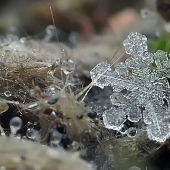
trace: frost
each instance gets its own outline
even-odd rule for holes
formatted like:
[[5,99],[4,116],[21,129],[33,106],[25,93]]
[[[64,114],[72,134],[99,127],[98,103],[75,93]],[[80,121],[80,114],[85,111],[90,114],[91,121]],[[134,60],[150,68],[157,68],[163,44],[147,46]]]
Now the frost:
[[142,53],[146,51],[147,51],[148,47],[147,46],[147,38],[145,36],[138,33],[130,33],[126,40],[125,39],[123,43],[126,53],[133,56],[144,54]]
[[147,133],[149,138],[159,142],[163,142],[170,137],[170,125],[168,119],[170,116],[170,109],[169,105],[170,99],[170,89],[168,79],[170,76],[170,62],[168,59],[168,54],[163,51],[158,51],[153,54],[147,51],[147,39],[145,36],[138,33],[131,33],[123,43],[126,53],[130,55],[131,57],[127,59],[124,63],[122,62],[115,66],[114,70],[111,69],[111,65],[106,62],[100,63],[93,68],[90,73],[94,85],[103,88],[106,86],[111,86],[113,89],[113,93],[110,97],[111,102],[113,106],[108,110],[104,111],[103,116],[104,123],[106,128],[115,130],[119,131],[122,127],[127,118],[133,122],[138,122],[141,118],[147,126]]

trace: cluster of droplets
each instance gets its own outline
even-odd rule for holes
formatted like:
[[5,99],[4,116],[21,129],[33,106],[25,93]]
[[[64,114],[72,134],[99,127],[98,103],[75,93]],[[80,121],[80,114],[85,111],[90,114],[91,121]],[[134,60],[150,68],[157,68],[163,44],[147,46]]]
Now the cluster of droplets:
[[[26,136],[22,136],[20,137],[24,140],[30,140],[38,142],[40,142],[40,131],[36,130],[35,127],[36,124],[34,124],[30,122],[28,122],[26,126],[27,128],[26,132]],[[17,133],[21,128],[22,130],[23,124],[23,122],[21,118],[19,117],[12,117],[9,122],[10,131],[12,136],[17,137],[21,136],[19,135],[17,135]]]

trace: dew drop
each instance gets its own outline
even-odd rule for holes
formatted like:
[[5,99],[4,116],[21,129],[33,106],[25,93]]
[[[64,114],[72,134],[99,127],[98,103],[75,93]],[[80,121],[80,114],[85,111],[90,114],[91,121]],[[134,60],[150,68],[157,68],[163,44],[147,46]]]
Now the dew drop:
[[22,136],[22,140],[24,141],[28,139],[27,138],[26,136]]
[[59,132],[55,131],[52,131],[50,135],[50,145],[53,147],[57,147],[61,140],[62,136]]
[[8,90],[4,92],[4,94],[6,97],[10,97],[12,95],[10,91]]
[[75,65],[73,61],[69,59],[67,59],[63,61],[61,65],[61,67],[63,71],[66,75],[69,74],[74,71]]
[[131,138],[135,137],[137,133],[137,131],[136,127],[130,127],[127,131],[127,136]]
[[34,129],[29,128],[28,130],[27,128],[26,135],[29,139],[31,139],[37,141],[41,140],[40,139],[40,136],[39,131],[38,131]]
[[50,35],[54,34],[55,30],[55,27],[52,25],[48,25],[46,28],[46,33]]
[[9,124],[11,132],[12,135],[16,135],[16,133],[20,128],[21,130],[22,125],[22,121],[20,117],[14,117],[11,119],[10,120]]
[[33,123],[29,122],[28,122],[26,126],[28,129],[32,129],[33,127]]

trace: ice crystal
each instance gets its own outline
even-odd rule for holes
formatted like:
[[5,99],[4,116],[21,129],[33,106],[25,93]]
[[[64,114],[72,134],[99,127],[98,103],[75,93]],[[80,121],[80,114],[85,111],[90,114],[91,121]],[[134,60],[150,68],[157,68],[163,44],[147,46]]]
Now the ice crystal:
[[106,86],[111,86],[113,89],[113,93],[110,97],[112,106],[109,110],[104,111],[103,116],[104,123],[106,128],[120,131],[122,127],[127,118],[133,122],[138,122],[141,118],[147,126],[146,130],[149,138],[159,142],[163,142],[170,137],[170,123],[167,121],[170,116],[170,109],[169,105],[170,99],[170,89],[168,81],[170,69],[170,62],[168,59],[168,55],[163,51],[158,51],[153,54],[147,51],[148,48],[147,43],[147,39],[145,36],[138,33],[131,33],[123,43],[126,53],[130,55],[131,57],[127,59],[124,63],[122,62],[115,66],[114,70],[111,69],[111,65],[106,62],[100,63],[93,68],[90,73],[94,85],[103,88]]

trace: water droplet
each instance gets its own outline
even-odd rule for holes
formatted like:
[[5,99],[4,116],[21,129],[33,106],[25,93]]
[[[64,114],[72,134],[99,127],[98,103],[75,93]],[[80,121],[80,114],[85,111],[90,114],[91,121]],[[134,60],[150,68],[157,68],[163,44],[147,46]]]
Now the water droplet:
[[53,147],[57,147],[61,140],[62,136],[60,133],[54,130],[54,131],[51,132],[50,137],[50,145]]
[[12,95],[10,91],[8,90],[7,89],[4,93],[4,94],[6,97],[10,97]]
[[66,75],[69,74],[74,71],[75,65],[73,61],[69,59],[67,59],[63,61],[61,65],[61,67],[63,71]]
[[28,129],[32,129],[33,127],[33,123],[29,122],[28,122],[26,126]]
[[38,131],[34,129],[29,129],[31,128],[27,129],[26,134],[26,136],[30,139],[37,141],[39,141],[40,140],[40,136],[39,131]]
[[54,34],[55,30],[55,27],[52,25],[48,25],[46,28],[46,33],[50,35],[53,34]]
[[59,100],[58,96],[56,97],[50,97],[48,101],[48,104],[53,104],[57,103],[58,99]]
[[27,138],[28,137],[24,136],[23,135],[22,140],[27,140]]
[[132,138],[136,136],[137,132],[137,131],[136,127],[130,127],[127,131],[127,136]]
[[6,136],[10,136],[10,132],[8,131],[6,131],[5,134]]
[[12,117],[14,118],[10,119],[9,126],[10,126],[11,134],[14,135],[15,135],[18,130],[21,129],[22,125],[22,121],[20,117]]
[[90,109],[89,110],[87,113],[88,117],[92,119],[96,118],[97,117],[97,113],[94,111]]

